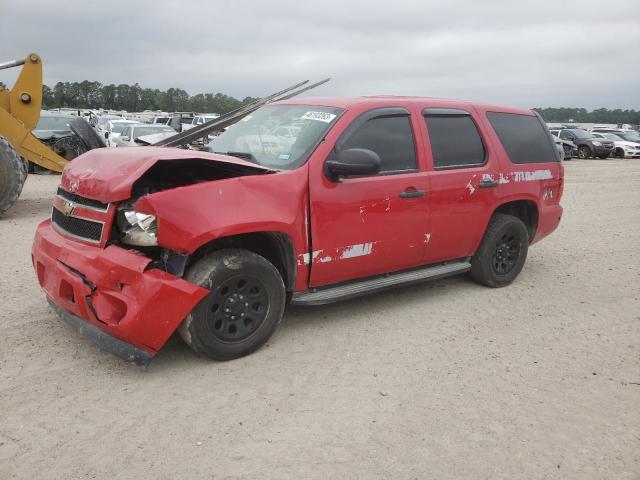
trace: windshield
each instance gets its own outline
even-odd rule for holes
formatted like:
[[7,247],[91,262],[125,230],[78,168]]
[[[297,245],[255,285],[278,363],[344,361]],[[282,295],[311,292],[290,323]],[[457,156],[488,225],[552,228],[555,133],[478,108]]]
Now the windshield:
[[172,127],[166,126],[158,125],[160,126],[151,126],[135,127],[133,130],[133,136],[136,138],[147,135],[149,135],[167,131],[176,132]]
[[270,105],[261,108],[248,115],[215,138],[207,146],[207,151],[237,156],[257,164],[278,169],[292,170],[304,164],[317,145],[342,112],[340,108],[303,105]]
[[621,141],[622,139],[621,137],[615,134],[611,133],[601,133],[602,137],[615,141]]
[[44,116],[46,117],[41,117],[36,127],[36,130],[70,130],[68,125],[70,118],[63,116],[58,117],[56,116]]
[[129,124],[127,123],[113,123],[111,128],[111,132],[120,134]]
[[589,133],[585,131],[577,129],[571,129],[570,132],[574,134],[576,138],[584,139],[593,138],[592,134]]
[[625,132],[623,133],[618,133],[617,135],[627,141],[638,142],[640,142],[640,136],[638,133],[634,132]]

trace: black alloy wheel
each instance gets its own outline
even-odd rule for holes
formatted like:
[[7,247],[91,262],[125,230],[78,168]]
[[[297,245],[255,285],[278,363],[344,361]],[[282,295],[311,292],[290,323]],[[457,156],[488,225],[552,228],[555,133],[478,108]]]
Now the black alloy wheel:
[[522,248],[522,244],[518,234],[511,229],[502,235],[500,239],[496,242],[495,249],[492,259],[492,264],[495,272],[499,275],[505,275],[512,271],[518,260]]
[[208,298],[209,306],[207,310],[207,323],[213,335],[223,342],[237,342],[245,339],[255,332],[265,319],[269,310],[269,300],[266,289],[260,279],[247,275],[239,275],[230,278],[217,287]]

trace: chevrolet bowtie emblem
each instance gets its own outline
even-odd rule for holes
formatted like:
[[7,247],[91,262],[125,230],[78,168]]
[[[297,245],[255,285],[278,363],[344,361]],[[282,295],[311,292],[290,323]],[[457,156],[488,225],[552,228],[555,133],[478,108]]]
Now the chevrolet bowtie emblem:
[[73,203],[65,201],[64,201],[61,206],[61,210],[64,215],[68,216],[72,214],[75,208]]

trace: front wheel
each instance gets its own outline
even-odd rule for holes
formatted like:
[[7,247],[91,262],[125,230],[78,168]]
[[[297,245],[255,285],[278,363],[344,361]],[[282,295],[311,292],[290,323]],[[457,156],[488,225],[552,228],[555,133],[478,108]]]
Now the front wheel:
[[272,335],[283,316],[286,296],[283,280],[277,269],[265,258],[250,251],[238,249],[223,249],[206,256],[196,262],[185,275],[185,279],[208,289],[209,293],[187,316],[179,328],[179,332],[183,339],[198,353],[217,360],[230,360],[250,354],[261,347]]
[[588,146],[584,145],[583,145],[578,148],[578,157],[581,159],[586,159],[590,157],[591,157],[591,150]]
[[522,269],[526,260],[529,241],[527,228],[521,220],[511,215],[503,214],[493,214],[481,244],[471,262],[471,277],[477,282],[493,288],[502,287],[511,283],[518,275]]

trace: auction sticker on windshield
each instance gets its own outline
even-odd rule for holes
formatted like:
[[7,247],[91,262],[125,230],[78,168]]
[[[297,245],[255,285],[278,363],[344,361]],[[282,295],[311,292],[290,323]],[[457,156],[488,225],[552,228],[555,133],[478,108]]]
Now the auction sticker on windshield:
[[300,119],[307,120],[312,120],[324,122],[329,123],[337,116],[331,113],[325,112],[321,112],[311,111],[304,114]]

